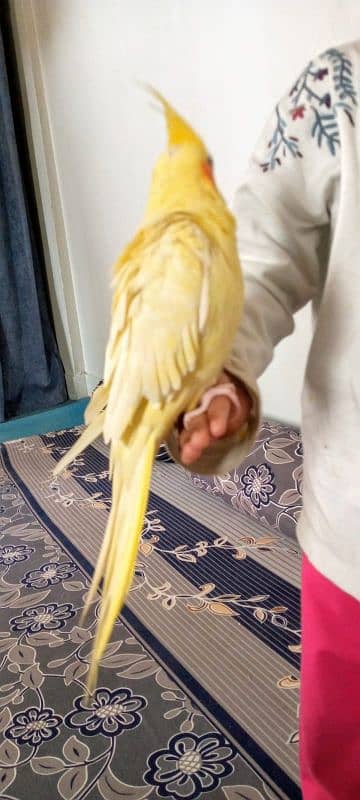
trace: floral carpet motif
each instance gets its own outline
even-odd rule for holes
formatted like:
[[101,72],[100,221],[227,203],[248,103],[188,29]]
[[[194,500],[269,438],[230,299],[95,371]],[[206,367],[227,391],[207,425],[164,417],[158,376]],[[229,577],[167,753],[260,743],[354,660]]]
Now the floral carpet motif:
[[[85,685],[98,611],[97,598],[85,624],[79,623],[111,501],[106,449],[101,442],[88,449],[62,477],[53,479],[52,467],[81,431],[77,428],[6,444],[1,447],[0,494],[0,797],[10,800],[61,798],[68,800],[131,798],[190,800],[253,800],[300,799],[297,770],[297,726],[300,640],[299,617],[299,555],[293,539],[264,526],[262,521],[195,488],[182,469],[164,459],[155,465],[152,493],[145,521],[134,583],[127,605],[102,658],[97,689],[92,697],[86,696]],[[275,492],[267,464],[253,460],[242,472],[243,493],[257,510],[272,501]]]
[[251,451],[240,467],[222,476],[209,476],[190,475],[194,485],[214,496],[220,496],[234,508],[241,510],[291,537],[296,538],[296,526],[302,509],[303,448],[301,436],[298,430],[273,421],[264,421]]

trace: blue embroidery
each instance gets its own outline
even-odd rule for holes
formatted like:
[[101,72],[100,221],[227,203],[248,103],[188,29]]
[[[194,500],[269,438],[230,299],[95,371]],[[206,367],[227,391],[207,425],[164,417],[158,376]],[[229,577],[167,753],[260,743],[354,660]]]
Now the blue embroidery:
[[[339,118],[340,114],[345,114],[351,125],[354,126],[353,109],[357,104],[357,98],[353,80],[353,70],[351,61],[346,55],[336,48],[331,48],[323,53],[319,58],[330,63],[332,76],[333,91],[329,91],[329,67],[317,67],[312,60],[302,73],[290,91],[290,107],[286,115],[293,121],[301,120],[311,112],[314,116],[314,121],[311,128],[311,135],[319,147],[326,145],[331,155],[335,155],[340,143]],[[287,131],[289,120],[285,118],[286,112],[280,113],[279,106],[276,106],[276,122],[273,134],[268,144],[268,159],[260,165],[264,172],[274,169],[282,164],[282,159],[288,154],[294,157],[303,157],[299,144],[299,137],[289,135]],[[318,90],[318,84],[325,80],[325,91]]]
[[325,58],[331,61],[333,65],[334,75],[334,83],[335,89],[339,96],[340,100],[350,99],[355,106],[357,104],[356,95],[356,91],[353,84],[352,69],[352,64],[349,58],[340,51],[334,48],[325,51],[320,58]]
[[276,107],[276,125],[271,139],[268,144],[269,152],[269,160],[261,165],[264,172],[268,171],[268,169],[274,169],[276,165],[280,166],[281,164],[280,153],[285,157],[288,150],[292,156],[303,157],[299,149],[298,137],[291,136],[287,137],[285,133],[287,127],[287,123],[280,113],[278,104]]

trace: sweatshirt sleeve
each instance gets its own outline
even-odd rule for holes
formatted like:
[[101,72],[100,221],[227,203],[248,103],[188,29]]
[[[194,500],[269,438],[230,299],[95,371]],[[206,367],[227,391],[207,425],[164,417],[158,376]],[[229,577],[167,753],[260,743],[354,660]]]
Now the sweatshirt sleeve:
[[[235,213],[237,220],[239,253],[245,281],[245,304],[241,323],[228,362],[224,365],[227,371],[246,385],[253,399],[252,415],[246,430],[212,445],[191,468],[195,472],[222,474],[239,465],[246,456],[255,438],[260,418],[260,404],[257,380],[272,359],[276,344],[291,333],[294,327],[294,313],[321,293],[323,267],[321,256],[322,244],[329,238],[330,214],[339,174],[340,133],[343,125],[353,125],[353,106],[356,101],[348,85],[345,97],[338,80],[341,64],[348,76],[352,63],[345,52],[330,50],[309,64],[277,105],[257,144],[246,174],[237,191],[235,201]],[[175,459],[180,458],[174,434],[168,444]]]

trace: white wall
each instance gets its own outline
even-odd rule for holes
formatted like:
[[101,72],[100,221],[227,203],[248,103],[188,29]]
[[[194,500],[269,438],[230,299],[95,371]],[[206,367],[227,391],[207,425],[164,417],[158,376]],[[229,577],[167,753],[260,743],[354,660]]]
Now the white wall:
[[[255,140],[272,106],[309,58],[331,45],[360,36],[360,0],[304,0],[300,3],[278,0],[93,0],[26,0],[33,9],[46,96],[47,111],[58,178],[85,365],[92,384],[101,376],[109,319],[110,296],[109,281],[112,262],[136,228],[142,215],[153,162],[165,142],[162,118],[153,112],[146,97],[134,83],[144,79],[159,88],[202,133],[215,157],[218,184],[230,202]],[[292,421],[299,421],[299,395],[310,334],[310,316],[306,310],[299,315],[296,334],[280,345],[274,362],[262,380],[265,412]]]

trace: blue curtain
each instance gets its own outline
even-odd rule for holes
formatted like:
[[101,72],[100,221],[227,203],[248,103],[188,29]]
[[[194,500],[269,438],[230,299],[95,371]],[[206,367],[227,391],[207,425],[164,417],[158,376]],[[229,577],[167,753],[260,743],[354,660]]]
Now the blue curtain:
[[31,205],[23,175],[23,158],[24,140],[17,142],[13,112],[14,97],[9,88],[9,78],[12,84],[14,78],[12,70],[7,75],[8,55],[7,45],[9,32],[2,13],[0,33],[0,422],[10,418],[57,405],[67,399],[63,368],[58,352],[51,321],[43,270],[41,266],[42,255],[35,234],[35,224],[29,211]]

